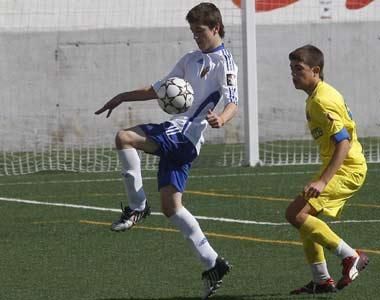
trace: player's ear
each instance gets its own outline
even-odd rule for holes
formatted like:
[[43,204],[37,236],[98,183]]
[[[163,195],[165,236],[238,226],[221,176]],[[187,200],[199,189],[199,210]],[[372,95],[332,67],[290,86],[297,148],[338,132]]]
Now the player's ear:
[[312,70],[314,74],[314,76],[318,75],[319,77],[320,73],[321,70],[319,66],[315,66],[311,68],[313,69]]
[[219,34],[220,26],[220,25],[218,22],[212,30],[214,34]]

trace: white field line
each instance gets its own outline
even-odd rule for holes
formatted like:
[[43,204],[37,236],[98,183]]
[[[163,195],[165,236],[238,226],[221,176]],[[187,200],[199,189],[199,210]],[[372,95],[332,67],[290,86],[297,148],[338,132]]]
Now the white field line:
[[[71,204],[50,202],[44,202],[32,200],[28,200],[13,198],[8,198],[0,197],[0,201],[19,203],[34,205],[56,206],[59,207],[73,208],[91,210],[105,211],[116,212],[120,212],[120,209],[108,208],[91,206]],[[288,226],[289,224],[285,222],[268,222],[248,220],[235,219],[225,218],[209,217],[205,216],[195,216],[196,219],[203,220],[208,220],[220,222],[242,224],[260,225],[279,226]],[[328,223],[340,224],[343,223],[380,223],[380,220],[342,220],[340,221],[333,221]],[[156,212],[152,212],[151,215],[164,216],[160,213]]]

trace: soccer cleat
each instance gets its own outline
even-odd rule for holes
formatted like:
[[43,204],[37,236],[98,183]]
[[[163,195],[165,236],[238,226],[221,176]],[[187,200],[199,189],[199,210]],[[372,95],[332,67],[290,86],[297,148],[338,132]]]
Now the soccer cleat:
[[143,211],[132,210],[129,206],[124,208],[122,203],[121,202],[121,207],[122,213],[120,217],[117,221],[113,222],[111,226],[111,230],[117,232],[124,231],[131,228],[139,222],[140,222],[145,218],[150,215],[151,211],[149,206],[147,202],[146,205]]
[[318,284],[312,281],[309,282],[309,283],[302,287],[298,289],[292,291],[289,293],[295,295],[300,294],[316,294],[329,293],[333,293],[337,292],[337,288],[336,290],[334,279],[330,278],[328,279],[322,283],[318,283]]
[[231,266],[224,258],[218,257],[216,260],[215,266],[212,268],[202,273],[202,278],[204,285],[204,291],[203,300],[208,299],[212,296],[221,285],[222,283],[222,278],[230,271],[231,267]]
[[352,257],[354,256],[344,258],[342,261],[343,270],[342,271],[342,275],[343,275],[337,284],[337,288],[340,290],[352,283],[352,281],[356,279],[360,272],[365,269],[369,262],[369,259],[365,253],[361,251],[357,251],[358,255],[357,257]]

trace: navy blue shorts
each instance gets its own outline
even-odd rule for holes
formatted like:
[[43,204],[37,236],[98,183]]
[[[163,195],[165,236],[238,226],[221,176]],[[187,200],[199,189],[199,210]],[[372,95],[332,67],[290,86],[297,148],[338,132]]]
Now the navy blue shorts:
[[153,154],[159,156],[160,158],[158,173],[158,189],[159,189],[168,185],[172,185],[180,192],[184,192],[188,176],[192,161],[197,157],[197,152],[195,147],[187,137],[183,135],[179,129],[168,121],[160,124],[144,124],[139,126],[144,132],[148,138],[156,142],[159,146],[158,150]]

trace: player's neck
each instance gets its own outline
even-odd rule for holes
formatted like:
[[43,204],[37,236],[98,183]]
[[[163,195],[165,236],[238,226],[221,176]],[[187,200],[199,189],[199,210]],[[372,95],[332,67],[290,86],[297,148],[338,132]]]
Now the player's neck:
[[305,89],[305,92],[310,96],[311,96],[317,87],[319,83],[320,81],[321,83],[321,79],[317,79],[316,81],[311,84],[310,85],[309,87]]
[[224,45],[222,40],[221,40],[217,43],[215,43],[210,46],[207,50],[201,51],[204,53],[209,53],[214,52],[216,51],[224,48]]

